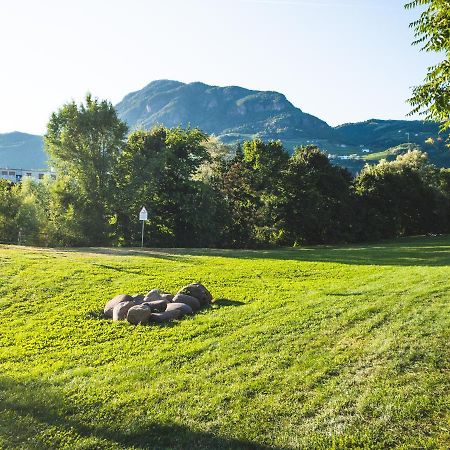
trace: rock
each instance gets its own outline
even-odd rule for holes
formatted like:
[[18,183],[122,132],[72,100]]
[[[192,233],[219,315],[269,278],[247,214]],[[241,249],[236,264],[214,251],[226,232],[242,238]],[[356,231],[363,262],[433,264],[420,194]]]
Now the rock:
[[199,301],[201,306],[207,306],[211,304],[212,298],[211,294],[205,286],[199,283],[194,283],[196,284],[191,284],[184,287],[177,294],[183,294],[188,295],[195,298]]
[[127,315],[128,312],[131,307],[135,306],[135,303],[131,301],[124,301],[126,302],[121,302],[116,305],[113,309],[113,321],[124,320],[126,319]]
[[160,323],[167,322],[169,321],[178,319],[182,317],[182,312],[179,310],[173,310],[171,311],[167,311],[159,313],[151,313],[150,320],[151,322]]
[[134,303],[138,305],[138,304],[142,304],[144,300],[145,296],[141,294],[135,294],[133,295],[132,295]]
[[184,303],[190,306],[191,308],[194,312],[199,310],[201,306],[199,300],[198,300],[194,297],[184,294],[178,294],[173,298],[173,303]]
[[133,306],[128,310],[127,319],[129,323],[134,325],[148,323],[152,313],[151,308],[146,305],[142,304]]
[[163,312],[166,310],[167,304],[168,304],[166,300],[157,300],[153,301],[146,301],[141,304],[145,305],[150,308],[152,312]]
[[150,301],[161,300],[164,293],[164,292],[159,289],[151,289],[153,290],[149,291],[145,297],[145,301]]
[[169,303],[173,301],[174,295],[166,293],[163,294],[161,294],[161,298],[164,300],[165,300]]
[[133,301],[133,297],[129,295],[125,294],[120,294],[115,297],[106,303],[105,307],[104,308],[104,316],[107,318],[112,318],[113,316],[113,310],[116,305],[122,302]]
[[191,307],[187,304],[183,303],[174,303],[172,302],[167,305],[166,311],[172,311],[177,310],[181,312],[181,317],[185,315],[192,315],[193,311]]

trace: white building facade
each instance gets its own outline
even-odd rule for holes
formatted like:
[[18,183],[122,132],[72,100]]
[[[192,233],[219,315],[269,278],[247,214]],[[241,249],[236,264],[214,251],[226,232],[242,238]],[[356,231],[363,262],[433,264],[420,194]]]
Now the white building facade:
[[3,168],[0,167],[0,178],[16,183],[21,182],[25,177],[31,178],[34,180],[42,180],[48,174],[51,178],[56,179],[56,173],[51,170],[45,170],[25,169]]

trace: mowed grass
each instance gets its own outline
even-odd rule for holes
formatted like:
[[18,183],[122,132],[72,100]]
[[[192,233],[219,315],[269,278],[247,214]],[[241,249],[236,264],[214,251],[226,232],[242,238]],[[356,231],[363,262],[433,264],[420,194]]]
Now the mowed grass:
[[[60,250],[0,246],[0,448],[9,449],[167,449],[354,449],[359,448],[450,449],[449,424],[450,288],[450,237],[412,239],[371,245],[265,251],[84,249]],[[173,292],[191,281],[202,281],[219,301],[212,309],[165,326],[135,326],[103,320],[100,311],[106,301],[118,293],[143,293],[156,287]]]

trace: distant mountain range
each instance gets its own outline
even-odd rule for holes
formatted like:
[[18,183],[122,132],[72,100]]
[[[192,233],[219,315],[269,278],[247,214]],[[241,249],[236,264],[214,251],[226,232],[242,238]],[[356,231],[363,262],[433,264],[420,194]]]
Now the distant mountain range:
[[179,125],[186,126],[196,126],[210,134],[214,134],[226,143],[240,140],[257,135],[263,139],[279,139],[314,138],[327,139],[332,137],[333,129],[325,122],[294,107],[283,94],[275,92],[254,91],[235,86],[223,87],[211,86],[198,82],[188,84],[167,80],[159,80],[151,83],[139,91],[128,94],[116,107],[120,117],[132,127],[140,127],[149,128],[156,124],[163,124],[170,127]]
[[[358,171],[367,160],[367,153],[376,153],[409,142],[431,153],[438,151],[444,159],[438,158],[442,164],[450,164],[443,152],[444,147],[439,132],[438,124],[431,122],[371,119],[365,122],[341,125],[337,127],[331,127],[325,121],[304,112],[289,102],[283,94],[276,92],[251,90],[236,86],[220,87],[197,82],[188,84],[170,80],[160,80],[152,82],[141,90],[128,94],[116,107],[119,117],[129,125],[130,129],[151,127],[158,124],[170,127],[179,125],[197,127],[227,143],[232,143],[257,137],[266,140],[273,139],[282,141],[288,150],[300,145],[315,144],[329,153],[336,162]],[[0,135],[0,167],[43,168],[46,159],[41,137],[16,132]],[[425,143],[429,138],[433,139],[434,145]]]
[[18,132],[10,132],[12,133],[0,134],[0,167],[5,168],[43,169],[47,167],[47,155],[45,154],[42,136],[29,134]]

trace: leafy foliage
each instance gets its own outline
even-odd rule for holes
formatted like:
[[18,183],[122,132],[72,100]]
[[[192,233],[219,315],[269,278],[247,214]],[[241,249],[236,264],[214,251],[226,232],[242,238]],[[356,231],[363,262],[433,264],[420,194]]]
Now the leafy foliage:
[[359,209],[364,227],[362,233],[367,238],[371,237],[376,238],[420,234],[428,232],[435,233],[448,231],[449,199],[439,187],[441,180],[441,172],[434,166],[430,164],[425,154],[417,150],[399,156],[392,162],[383,161],[375,166],[367,166],[355,180],[355,188],[359,204]]
[[290,156],[280,141],[249,140],[232,148],[196,128],[166,128],[160,125],[149,131],[136,129],[125,139],[126,128],[109,102],[95,99],[88,95],[82,104],[68,103],[52,116],[45,139],[47,148],[58,171],[58,180],[45,179],[41,184],[27,179],[15,186],[5,183],[1,187],[0,221],[1,241],[16,242],[25,236],[28,244],[67,246],[109,244],[132,246],[140,242],[141,226],[137,214],[144,205],[150,213],[144,241],[147,246],[186,247],[263,247],[278,245],[324,244],[448,231],[450,227],[450,178],[447,171],[437,169],[422,152],[394,149],[385,155],[390,161],[383,160],[375,166],[366,166],[355,179],[345,169],[331,164],[326,154],[314,146],[299,147]]
[[294,245],[306,243],[330,243],[348,240],[350,236],[351,210],[351,176],[345,169],[331,165],[327,156],[316,147],[310,146],[297,149],[282,174],[281,189],[278,199],[279,206],[282,217],[284,242],[290,245]]
[[45,145],[53,163],[58,170],[60,174],[69,176],[77,183],[83,199],[85,216],[83,220],[89,230],[89,242],[97,244],[108,242],[109,222],[114,195],[115,186],[112,174],[119,155],[122,149],[127,129],[126,125],[118,119],[116,112],[111,103],[92,98],[88,93],[84,103],[78,105],[74,102],[67,103],[55,113],[51,117],[45,138]]
[[424,114],[427,119],[434,120],[442,123],[442,130],[450,129],[450,0],[415,0],[406,4],[406,8],[410,9],[421,6],[427,7],[421,14],[418,20],[414,21],[411,25],[415,33],[415,40],[413,44],[420,45],[422,50],[428,52],[435,52],[444,56],[444,60],[429,69],[423,84],[414,88],[413,95],[409,101],[413,108],[411,114],[419,113]]
[[115,171],[117,190],[116,206],[118,205],[116,229],[118,241],[127,244],[135,242],[140,234],[140,226],[134,218],[142,206],[146,206],[150,220],[147,229],[147,242],[151,241],[155,245],[210,245],[214,240],[212,235],[214,219],[214,202],[206,185],[195,177],[199,170],[210,158],[205,146],[208,136],[197,129],[190,129],[157,127],[150,131],[136,131],[130,134],[127,144],[120,156]]

